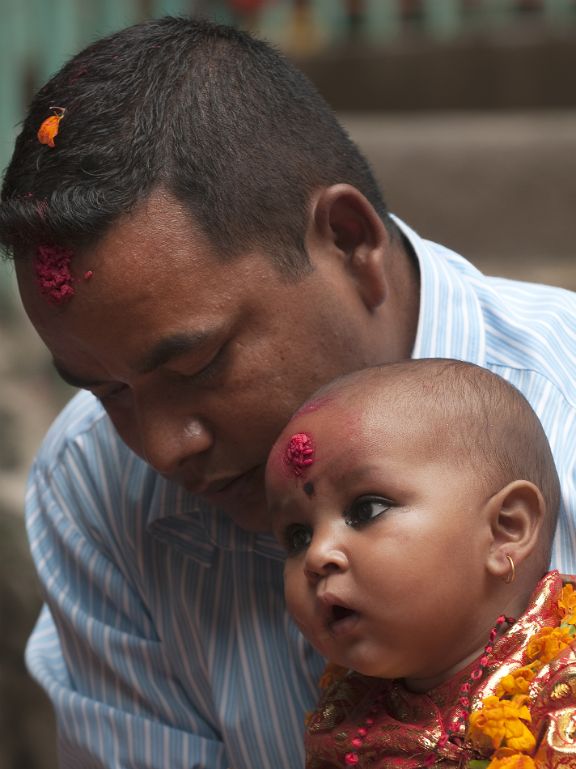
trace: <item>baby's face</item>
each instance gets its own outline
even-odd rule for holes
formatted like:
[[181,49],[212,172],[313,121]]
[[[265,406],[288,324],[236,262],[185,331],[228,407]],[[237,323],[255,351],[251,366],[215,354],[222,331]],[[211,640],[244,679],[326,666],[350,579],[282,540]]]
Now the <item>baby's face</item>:
[[490,541],[490,526],[484,508],[488,498],[472,472],[457,470],[442,450],[442,435],[437,434],[437,451],[431,448],[435,442],[421,438],[432,427],[402,415],[335,401],[296,416],[276,443],[267,466],[267,493],[277,538],[286,549],[285,586],[287,605],[303,633],[327,659],[370,676],[407,679],[416,688],[426,688],[447,677],[458,664],[482,649],[495,616],[485,610],[487,586],[485,557]]

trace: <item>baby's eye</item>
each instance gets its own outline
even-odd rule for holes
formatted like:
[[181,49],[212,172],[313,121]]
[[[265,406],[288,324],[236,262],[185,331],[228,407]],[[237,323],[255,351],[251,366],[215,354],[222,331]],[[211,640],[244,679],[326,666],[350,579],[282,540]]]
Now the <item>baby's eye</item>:
[[393,502],[387,498],[372,496],[363,496],[356,499],[344,513],[344,517],[346,524],[353,527],[362,525],[376,518],[388,510],[393,506]]
[[283,537],[284,545],[287,551],[288,555],[295,555],[305,549],[311,543],[312,533],[311,527],[301,524],[291,524],[286,529]]

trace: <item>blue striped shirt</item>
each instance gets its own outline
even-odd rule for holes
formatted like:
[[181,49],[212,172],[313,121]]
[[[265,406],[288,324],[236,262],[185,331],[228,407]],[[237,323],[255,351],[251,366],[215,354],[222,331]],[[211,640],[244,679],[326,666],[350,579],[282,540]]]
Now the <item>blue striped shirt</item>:
[[[46,593],[46,604],[27,648],[27,662],[32,673],[50,695],[58,716],[61,765],[67,769],[125,768],[136,769],[295,769],[303,764],[303,713],[314,705],[323,662],[303,640],[284,610],[281,552],[269,536],[244,533],[216,510],[161,478],[120,442],[97,399],[83,392],[71,401],[49,432],[32,469],[27,499],[27,522],[34,559]],[[421,306],[413,357],[455,357],[485,366],[512,382],[527,396],[543,422],[553,448],[563,488],[563,505],[554,546],[553,565],[571,573],[576,569],[576,293],[484,276],[458,255],[424,240],[401,224],[417,255],[421,273]]]

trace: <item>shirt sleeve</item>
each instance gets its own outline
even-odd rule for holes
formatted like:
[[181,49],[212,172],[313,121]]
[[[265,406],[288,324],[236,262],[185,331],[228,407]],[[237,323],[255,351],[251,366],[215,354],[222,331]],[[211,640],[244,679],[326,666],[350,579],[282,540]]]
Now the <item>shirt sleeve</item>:
[[97,527],[90,526],[89,507],[100,502],[88,489],[75,487],[63,464],[50,473],[38,460],[31,473],[27,502],[27,525],[34,559],[47,601],[27,648],[27,661],[31,672],[52,698],[57,718],[60,761],[63,769],[121,769],[227,769],[229,763],[216,726],[201,715],[176,681],[161,642],[135,584],[131,583]]

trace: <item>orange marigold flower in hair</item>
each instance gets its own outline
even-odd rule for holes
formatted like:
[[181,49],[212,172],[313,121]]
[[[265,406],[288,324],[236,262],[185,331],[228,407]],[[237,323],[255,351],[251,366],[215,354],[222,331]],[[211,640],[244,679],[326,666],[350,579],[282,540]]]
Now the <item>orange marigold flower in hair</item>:
[[531,751],[535,745],[535,738],[527,726],[531,719],[530,712],[525,705],[513,701],[501,700],[496,696],[491,696],[484,699],[480,709],[471,713],[469,720],[470,730],[470,738],[474,745],[480,748],[491,747],[496,750],[502,747],[506,747],[521,751]]
[[63,117],[65,112],[65,108],[53,107],[54,114],[44,120],[41,125],[37,133],[37,137],[40,143],[51,147],[55,147],[54,139],[58,133],[59,129],[59,124]]
[[556,657],[561,651],[571,645],[573,639],[568,628],[564,627],[551,628],[549,627],[544,627],[530,639],[526,649],[526,654],[529,659],[534,660],[538,659],[542,664],[546,664]]

